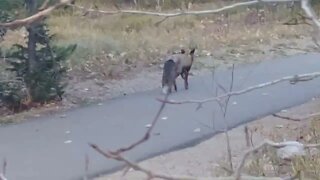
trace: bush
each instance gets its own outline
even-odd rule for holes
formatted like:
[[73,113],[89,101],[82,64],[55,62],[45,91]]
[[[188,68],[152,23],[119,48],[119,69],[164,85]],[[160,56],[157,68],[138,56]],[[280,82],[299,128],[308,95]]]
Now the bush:
[[[36,59],[35,57],[36,66],[31,72],[29,69],[29,53],[28,48],[18,44],[15,44],[9,51],[7,57],[9,66],[8,71],[14,72],[16,78],[22,81],[4,82],[0,83],[0,92],[4,92],[0,96],[0,100],[4,102],[7,105],[16,110],[20,107],[27,98],[29,103],[40,103],[42,104],[52,100],[61,100],[64,92],[64,88],[67,84],[63,82],[67,72],[67,69],[65,61],[73,52],[76,48],[76,45],[70,45],[66,47],[59,47],[50,44],[55,36],[49,36],[47,26],[44,24],[39,24],[34,27],[36,30]],[[27,89],[25,91],[21,92],[21,89]]]

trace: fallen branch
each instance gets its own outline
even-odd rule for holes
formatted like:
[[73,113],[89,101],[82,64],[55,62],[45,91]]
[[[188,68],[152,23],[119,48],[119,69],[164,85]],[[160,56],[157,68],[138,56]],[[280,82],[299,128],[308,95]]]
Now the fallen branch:
[[170,104],[176,104],[174,105],[181,104],[190,104],[190,103],[202,105],[202,104],[215,101],[220,101],[220,100],[229,96],[235,96],[243,94],[259,89],[274,85],[283,82],[288,81],[292,84],[295,84],[302,81],[309,81],[314,79],[320,76],[320,72],[313,72],[315,73],[299,74],[301,75],[288,76],[278,79],[264,83],[256,85],[237,91],[229,92],[219,96],[201,100],[187,100],[179,101],[169,100],[165,100],[158,98],[157,99],[158,101],[163,102]]
[[320,116],[320,112],[316,112],[318,113],[313,113],[305,116],[299,117],[292,117],[278,114],[274,113],[276,114],[272,114],[273,116],[279,118],[287,120],[296,121],[302,121],[318,116]]
[[0,28],[3,28],[16,29],[16,28],[28,25],[37,21],[39,21],[43,19],[47,16],[54,10],[62,6],[66,5],[73,0],[60,0],[59,3],[58,3],[43,10],[33,15],[26,18],[15,20],[11,22],[5,23],[0,23]]
[[256,4],[260,2],[284,2],[301,1],[299,0],[251,0],[253,1],[235,3],[231,5],[225,6],[221,8],[212,10],[192,11],[187,11],[172,13],[163,13],[147,11],[127,10],[106,11],[104,10],[88,9],[84,7],[77,5],[69,5],[88,12],[95,12],[104,14],[108,15],[123,14],[142,15],[160,16],[163,17],[174,17],[188,15],[202,15],[218,13],[224,11],[243,6],[247,6]]

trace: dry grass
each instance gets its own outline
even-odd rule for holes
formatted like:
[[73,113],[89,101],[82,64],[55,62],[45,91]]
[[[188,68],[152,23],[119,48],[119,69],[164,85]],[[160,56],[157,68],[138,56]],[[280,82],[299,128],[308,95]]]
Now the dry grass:
[[[229,18],[225,18],[220,15],[213,15],[197,17],[178,17],[166,20],[158,26],[154,24],[162,19],[158,17],[117,15],[111,16],[106,16],[98,14],[90,14],[82,17],[81,12],[75,10],[72,12],[59,12],[50,18],[48,22],[53,33],[57,33],[57,44],[67,44],[74,43],[78,44],[78,48],[70,63],[72,68],[84,70],[89,73],[95,72],[102,77],[112,77],[111,67],[119,65],[124,65],[128,67],[142,66],[160,63],[164,54],[184,48],[188,48],[195,45],[198,49],[197,54],[203,55],[215,54],[216,51],[221,51],[231,46],[229,54],[242,54],[239,51],[240,46],[253,47],[248,49],[250,51],[255,51],[259,44],[271,44],[273,40],[286,39],[296,39],[307,33],[304,30],[307,26],[283,26],[273,19],[284,19],[286,11],[281,11],[276,16],[270,13],[266,7],[266,23],[253,22],[259,18],[257,14],[249,14],[245,9],[241,9],[236,12],[231,12]],[[129,68],[121,68],[119,72],[127,71]],[[204,9],[199,6],[194,9]],[[100,9],[107,9],[101,5]]]
[[[105,78],[117,78],[124,72],[136,67],[147,66],[160,63],[163,56],[168,53],[193,46],[197,46],[197,55],[213,55],[217,61],[222,61],[223,64],[242,63],[244,61],[228,61],[229,57],[220,57],[218,52],[221,51],[225,54],[237,57],[247,53],[264,53],[259,50],[259,45],[270,44],[280,39],[293,40],[309,34],[305,30],[307,26],[284,26],[280,24],[278,20],[285,21],[290,13],[289,9],[282,8],[275,13],[273,9],[268,6],[264,6],[264,12],[265,16],[263,22],[259,22],[260,14],[253,12],[257,9],[253,8],[250,12],[245,8],[237,9],[229,12],[229,17],[227,18],[221,14],[202,16],[196,17],[192,16],[184,17],[177,17],[168,19],[158,26],[154,25],[161,20],[161,17],[115,15],[109,16],[93,13],[83,16],[83,12],[77,9],[56,11],[48,20],[51,32],[57,34],[57,39],[56,43],[63,45],[76,43],[79,46],[70,61],[70,66],[74,73],[86,76],[94,74],[95,76]],[[2,43],[6,49],[16,42],[24,42],[24,32],[12,32],[7,35],[6,40]],[[86,7],[92,7],[95,3],[101,9],[110,9],[110,4],[105,1],[77,1],[77,3]],[[192,6],[193,10],[197,10],[222,7],[223,3],[217,3],[196,4]]]
[[[253,175],[258,176],[286,176],[299,173],[301,179],[320,179],[320,153],[319,149],[313,148],[307,151],[305,157],[296,157],[293,161],[280,160],[277,156],[275,150],[271,148],[267,148],[258,153],[258,155],[253,157],[248,163],[246,167],[246,172]],[[311,123],[301,123],[301,127],[298,123],[293,123],[284,128],[293,129],[290,131],[285,131],[288,133],[284,133],[282,128],[274,128],[272,132],[268,135],[264,134],[263,136],[266,136],[275,141],[279,142],[287,140],[297,140],[305,144],[319,143],[320,127],[320,122],[318,118],[311,121]],[[262,134],[265,132],[261,128],[258,132]]]

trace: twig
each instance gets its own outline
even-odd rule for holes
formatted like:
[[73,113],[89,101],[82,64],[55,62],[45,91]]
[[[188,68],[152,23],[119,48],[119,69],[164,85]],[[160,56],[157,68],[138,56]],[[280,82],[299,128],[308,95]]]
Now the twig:
[[[170,176],[152,172],[152,171],[145,168],[136,163],[129,160],[120,154],[115,155],[109,152],[104,152],[101,148],[94,144],[89,144],[92,148],[100,154],[109,159],[113,159],[118,161],[123,162],[128,166],[137,171],[139,171],[147,175],[147,179],[155,179],[155,178],[167,180],[234,180],[235,178],[234,176],[226,177],[196,177]],[[281,178],[277,177],[259,177],[247,176],[243,175],[241,178],[243,179],[241,180],[282,180]]]
[[154,24],[156,27],[160,25],[160,24],[169,18],[170,17],[164,17],[164,18]]
[[176,177],[159,174],[154,173],[151,171],[142,167],[136,163],[133,162],[127,159],[120,154],[115,154],[110,152],[106,152],[104,151],[96,145],[94,144],[89,144],[91,147],[99,153],[107,158],[114,159],[118,161],[123,162],[132,168],[137,171],[140,171],[144,173],[148,176],[148,179],[158,178],[168,180],[192,180],[196,178],[180,177]]
[[[162,103],[159,110],[158,111],[151,124],[151,126],[140,140],[137,141],[126,147],[121,148],[113,152],[110,152],[115,155],[116,155],[130,150],[143,143],[149,139],[150,135],[158,120],[166,104],[167,103],[162,102]],[[165,97],[165,99],[168,99],[169,94],[166,94]]]
[[248,87],[248,88],[237,91],[230,92],[219,96],[214,97],[201,100],[187,100],[179,101],[169,100],[165,100],[158,98],[157,99],[158,101],[163,102],[170,104],[176,104],[174,105],[183,104],[191,104],[189,103],[197,104],[201,104],[210,102],[215,101],[219,101],[223,98],[230,96],[235,96],[243,94],[259,89],[274,85],[282,82],[289,81],[293,84],[294,84],[301,81],[309,81],[319,77],[320,76],[320,72],[316,72],[312,73],[302,74],[291,76],[282,77],[282,78],[252,86]]
[[41,11],[47,8],[50,2],[50,0],[45,0],[42,4],[38,9],[40,11]]
[[3,161],[2,169],[2,173],[0,173],[0,180],[8,180],[5,176],[6,172],[7,162],[5,158]]
[[84,180],[88,180],[89,165],[89,161],[90,163],[88,154],[86,154],[85,157],[85,171]]
[[274,113],[276,114],[272,114],[273,116],[279,118],[287,120],[296,121],[301,121],[305,120],[318,116],[320,116],[320,112],[316,112],[318,113],[314,113],[300,117],[291,117],[283,115],[278,114]]
[[247,124],[244,128],[245,136],[246,143],[247,147],[248,147],[252,146],[250,144],[250,137],[249,132]]
[[[231,147],[229,133],[228,134],[229,128],[229,124],[226,117],[229,103],[229,101],[231,97],[231,95],[230,94],[227,98],[225,105],[224,111],[223,112],[223,116],[225,124],[225,130],[224,132],[226,136],[227,144],[227,150],[229,165],[230,170],[233,172],[233,168]],[[231,77],[231,81],[230,85],[229,92],[232,92],[233,88],[234,80],[234,63],[232,67]],[[220,103],[219,104],[219,105],[221,108],[222,111],[222,107]]]
[[33,15],[26,18],[15,20],[11,22],[5,23],[0,23],[0,28],[5,28],[14,29],[18,28],[22,26],[25,26],[37,21],[41,20],[47,16],[54,10],[64,5],[66,5],[73,0],[60,0],[59,3],[58,3],[43,10]]

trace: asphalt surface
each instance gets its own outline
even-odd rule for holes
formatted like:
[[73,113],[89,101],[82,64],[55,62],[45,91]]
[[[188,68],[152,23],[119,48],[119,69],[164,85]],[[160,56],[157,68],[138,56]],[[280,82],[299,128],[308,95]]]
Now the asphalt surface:
[[[112,149],[128,145],[142,136],[146,130],[145,126],[149,124],[160,106],[160,102],[156,101],[155,97],[161,97],[161,90],[159,88],[154,90],[135,94],[109,100],[100,105],[95,105],[71,110],[63,113],[66,117],[62,118],[60,113],[50,116],[42,117],[19,124],[0,127],[0,158],[6,158],[8,163],[7,170],[7,177],[11,180],[66,180],[81,179],[85,172],[85,155],[89,156],[89,174],[93,176],[103,173],[111,172],[121,166],[122,164],[112,160],[105,159],[88,146],[88,142],[95,143],[106,149]],[[166,118],[160,119],[150,140],[124,155],[133,160],[140,160],[152,157],[167,152],[194,145],[212,136],[225,127],[221,111],[217,103],[207,103],[198,111],[195,104],[173,105],[167,105],[161,116]],[[320,94],[320,78],[311,81],[303,82],[293,85],[286,82],[238,96],[231,97],[226,118],[230,128],[249,122],[274,112],[301,104]],[[257,64],[237,66],[234,72],[234,91],[253,85],[280,78],[280,77],[290,75],[320,71],[320,54],[307,54],[288,58],[267,61]],[[214,83],[212,74],[201,76],[191,76],[188,91],[183,89],[183,81],[178,79],[178,93],[172,94],[170,98],[175,100],[192,99],[202,99],[216,94],[217,83]],[[227,89],[230,84],[231,76],[231,70],[221,70],[215,72],[214,79]]]

